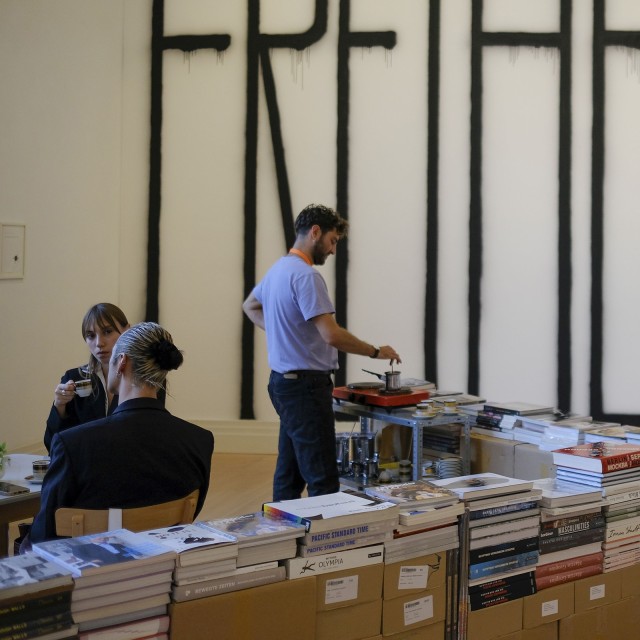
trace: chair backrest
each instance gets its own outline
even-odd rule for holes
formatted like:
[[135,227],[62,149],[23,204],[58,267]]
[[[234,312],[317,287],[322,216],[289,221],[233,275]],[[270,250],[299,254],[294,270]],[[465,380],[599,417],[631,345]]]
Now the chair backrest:
[[135,532],[181,524],[188,524],[193,522],[199,493],[199,489],[180,499],[154,505],[134,508],[97,510],[62,507],[55,511],[56,535],[71,537],[95,533],[99,533],[119,528],[124,528]]

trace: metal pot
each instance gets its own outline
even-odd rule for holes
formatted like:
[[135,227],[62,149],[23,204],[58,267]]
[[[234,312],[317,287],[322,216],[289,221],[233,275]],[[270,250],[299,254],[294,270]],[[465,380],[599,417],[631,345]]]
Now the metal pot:
[[399,371],[386,371],[385,374],[385,387],[386,391],[398,391],[401,387],[401,379]]

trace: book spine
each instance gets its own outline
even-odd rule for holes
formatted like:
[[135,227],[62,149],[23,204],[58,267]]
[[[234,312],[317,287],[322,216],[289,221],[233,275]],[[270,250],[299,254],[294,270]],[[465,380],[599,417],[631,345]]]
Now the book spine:
[[[32,631],[34,635],[39,635],[43,633],[42,629],[46,627],[58,627],[51,630],[59,630],[67,627],[74,623],[70,611],[47,615],[40,615],[34,611],[30,619],[16,622],[8,622],[4,620],[0,623],[0,638],[10,637],[14,634],[27,634]],[[30,635],[24,635],[26,639]]]
[[531,501],[521,503],[504,505],[496,507],[489,507],[475,511],[470,511],[470,520],[473,521],[496,516],[505,515],[512,513],[534,509],[538,507],[538,501]]
[[535,594],[537,590],[534,577],[514,582],[509,585],[480,592],[474,593],[469,595],[470,609],[473,611],[508,602],[524,597]]
[[164,615],[119,625],[117,629],[109,628],[90,630],[81,632],[78,637],[79,640],[113,640],[115,637],[118,640],[136,640],[140,638],[155,637],[155,634],[161,634],[167,632],[169,628],[170,618],[168,615]]
[[535,566],[538,560],[539,554],[537,551],[531,551],[513,556],[492,560],[486,562],[469,565],[469,579],[473,580],[529,566]]
[[347,526],[327,531],[317,532],[308,532],[303,536],[298,538],[298,543],[303,545],[314,546],[331,542],[342,539],[346,539],[388,532],[393,529],[392,521],[384,521]]
[[263,512],[271,517],[276,518],[283,519],[297,524],[304,525],[307,532],[310,530],[310,522],[308,519],[300,517],[282,510],[273,505],[267,504],[263,504]]
[[632,518],[627,520],[610,524],[608,523],[605,529],[606,532],[605,537],[605,542],[610,543],[628,537],[636,536],[640,534],[640,517]]
[[[595,513],[584,514],[577,516],[572,516],[546,521],[541,524],[541,535],[549,530],[560,529],[566,529],[566,533],[571,530],[566,528],[575,525],[589,524],[588,528],[596,528],[604,525],[604,515],[600,512],[593,512]],[[584,530],[585,527],[580,527],[575,530]]]
[[534,579],[535,575],[535,569],[533,566],[531,571],[526,572],[487,581],[480,584],[472,585],[468,587],[469,595],[474,594],[484,593],[490,590],[501,588],[509,588],[515,583],[522,581],[530,581]]
[[550,553],[596,542],[602,542],[605,538],[605,527],[582,532],[572,533],[556,537],[540,539],[540,550],[541,554]]
[[172,593],[173,600],[177,602],[182,602],[201,598],[209,596],[258,586],[284,580],[286,575],[285,568],[282,566],[262,572],[256,572],[238,575],[231,577],[196,584],[180,586],[175,586]]
[[51,596],[28,598],[19,602],[7,605],[0,604],[0,625],[9,620],[16,621],[33,618],[35,612],[42,615],[53,615],[70,611],[71,595],[71,590]]
[[469,555],[469,564],[476,564],[488,561],[494,559],[506,557],[539,550],[539,541],[538,536],[506,543],[470,550]]
[[546,528],[540,531],[540,540],[550,540],[560,538],[562,538],[567,535],[576,534],[585,532],[598,530],[604,528],[606,523],[604,517],[599,517],[592,520],[586,520],[582,522],[575,522],[571,524],[550,528]]
[[536,586],[539,591],[547,588],[588,577],[602,573],[603,568],[602,565],[589,565],[575,570],[554,574],[540,576],[536,575]]
[[343,539],[315,546],[309,545],[298,545],[298,555],[301,557],[309,557],[318,555],[322,555],[336,551],[341,551],[370,545],[383,543],[385,540],[385,534],[379,534],[371,536],[366,536],[358,538]]
[[537,565],[536,570],[536,577],[542,577],[553,574],[562,573],[583,568],[583,567],[595,565],[602,565],[604,554],[601,552],[564,560],[552,563]]

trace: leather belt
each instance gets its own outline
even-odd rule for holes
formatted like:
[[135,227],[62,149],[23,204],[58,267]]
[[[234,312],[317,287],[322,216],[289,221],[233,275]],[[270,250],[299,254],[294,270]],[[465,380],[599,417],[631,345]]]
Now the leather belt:
[[306,377],[310,377],[329,376],[333,374],[335,370],[328,370],[324,371],[316,370],[293,370],[282,374],[285,379],[298,379]]

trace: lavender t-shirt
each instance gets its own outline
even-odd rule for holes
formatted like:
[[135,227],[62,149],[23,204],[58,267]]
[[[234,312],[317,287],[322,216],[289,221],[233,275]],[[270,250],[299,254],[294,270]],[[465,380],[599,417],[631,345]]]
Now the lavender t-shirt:
[[327,370],[336,369],[338,365],[338,353],[336,349],[325,342],[311,320],[316,316],[327,313],[335,313],[335,308],[329,297],[326,283],[318,271],[296,256],[291,254],[281,258],[272,266],[263,279],[252,292],[263,307],[269,363],[271,369],[280,373],[295,370]]

